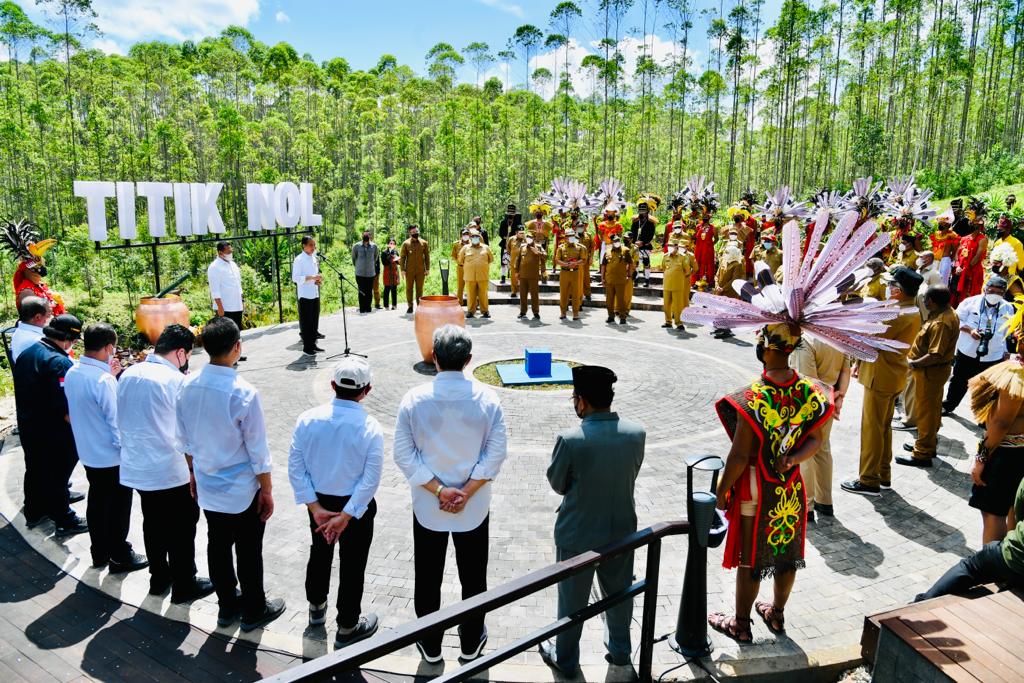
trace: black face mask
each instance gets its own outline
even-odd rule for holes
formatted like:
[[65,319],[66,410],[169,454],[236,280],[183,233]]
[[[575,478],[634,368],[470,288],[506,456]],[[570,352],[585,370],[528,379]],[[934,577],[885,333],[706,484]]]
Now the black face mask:
[[44,277],[47,275],[48,271],[46,266],[42,266],[34,270],[42,277]]
[[411,239],[416,240],[418,240],[419,236],[418,233],[415,233],[411,235]]
[[763,343],[758,343],[755,348],[755,354],[758,360],[763,366],[765,362],[764,360],[765,352],[765,347]]
[[370,239],[368,236],[364,236],[361,240],[365,243],[369,243]]

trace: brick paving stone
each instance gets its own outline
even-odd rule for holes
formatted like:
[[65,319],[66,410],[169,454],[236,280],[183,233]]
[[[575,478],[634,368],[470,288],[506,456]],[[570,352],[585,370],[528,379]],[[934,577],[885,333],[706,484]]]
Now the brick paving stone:
[[[965,407],[943,422],[937,465],[932,471],[894,466],[894,488],[880,498],[870,499],[841,492],[839,482],[857,476],[862,390],[855,381],[832,433],[835,519],[823,518],[809,529],[806,547],[807,569],[800,572],[787,612],[790,636],[776,637],[755,619],[755,645],[741,648],[714,633],[716,661],[754,660],[820,646],[856,646],[862,617],[911,600],[957,559],[980,547],[980,515],[965,504],[970,488],[968,453],[973,452],[978,431]],[[614,407],[623,416],[641,422],[648,430],[646,458],[636,488],[637,511],[641,526],[685,516],[685,456],[695,453],[727,454],[729,444],[712,406],[722,394],[750,380],[758,370],[750,335],[718,342],[705,329],[663,330],[660,312],[635,312],[627,326],[604,325],[602,312],[584,311],[583,323],[564,324],[545,307],[543,322],[519,322],[514,307],[494,306],[492,319],[467,321],[474,340],[473,367],[496,360],[520,358],[526,345],[548,347],[555,357],[611,367],[619,376]],[[323,318],[324,353],[317,362],[305,362],[294,323],[249,331],[243,336],[247,360],[239,369],[261,392],[275,465],[273,480],[277,505],[265,539],[265,569],[268,592],[288,599],[288,616],[268,626],[270,632],[305,636],[307,643],[334,636],[332,631],[305,628],[304,568],[309,540],[306,512],[294,503],[287,477],[287,458],[292,429],[299,412],[330,399],[330,354],[343,350],[341,316]],[[431,380],[412,367],[420,360],[411,316],[385,310],[366,315],[349,314],[350,348],[368,355],[374,371],[374,388],[364,405],[384,425],[386,452],[363,608],[377,612],[385,629],[414,618],[411,525],[408,485],[391,458],[391,440],[398,403],[408,388]],[[578,423],[565,390],[538,392],[498,389],[509,426],[509,456],[493,488],[488,585],[495,586],[553,562],[552,529],[559,497],[548,489],[545,473],[556,434]],[[489,617],[492,647],[546,625],[555,615],[555,592],[549,588]],[[668,539],[663,546],[656,635],[674,631],[685,561],[686,539]],[[710,610],[731,609],[735,575],[720,568],[722,549],[709,552],[708,601]],[[12,518],[21,502],[22,461],[16,442],[10,439],[0,460],[9,507],[0,511]],[[598,619],[584,628],[583,661],[601,664],[603,629]],[[65,565],[88,562],[88,536],[62,540]],[[447,605],[460,597],[453,551],[449,548],[442,599]],[[102,587],[115,596],[145,584],[140,572],[121,579],[101,579]],[[678,664],[680,659],[663,641],[655,647],[656,672]],[[55,544],[50,527],[26,532],[22,522],[18,527],[32,544]],[[199,570],[205,574],[205,522],[200,523],[197,541]],[[140,516],[137,501],[131,540],[142,550]],[[454,659],[458,640],[453,629],[445,639],[446,657]],[[214,614],[215,604],[205,599],[190,608],[197,614]],[[514,657],[514,663],[538,665],[535,652]],[[634,643],[638,638],[641,603],[635,606]],[[86,487],[80,467],[74,480],[78,488]],[[643,574],[643,553],[637,553],[637,574]],[[198,352],[192,366],[201,368],[206,358]],[[146,604],[165,611],[168,604],[153,600]],[[909,436],[895,433],[895,450]],[[334,618],[332,590],[329,626]],[[771,597],[768,584],[761,597]]]

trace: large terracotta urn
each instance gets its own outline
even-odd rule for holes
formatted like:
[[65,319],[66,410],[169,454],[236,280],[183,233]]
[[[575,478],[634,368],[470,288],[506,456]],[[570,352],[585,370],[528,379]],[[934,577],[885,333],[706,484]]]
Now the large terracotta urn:
[[137,328],[148,340],[151,344],[155,344],[160,335],[167,326],[175,322],[189,328],[190,322],[190,311],[178,295],[167,295],[161,298],[147,297],[141,299],[135,313],[135,320]]
[[447,324],[454,324],[465,328],[465,314],[456,297],[452,296],[424,296],[419,299],[415,314],[415,329],[417,340],[424,362],[431,363],[433,358],[432,349],[434,332],[439,328]]

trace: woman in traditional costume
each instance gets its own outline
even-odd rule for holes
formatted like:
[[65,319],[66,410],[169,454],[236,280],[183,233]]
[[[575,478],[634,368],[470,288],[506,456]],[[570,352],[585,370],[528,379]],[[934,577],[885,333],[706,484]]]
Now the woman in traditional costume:
[[1005,279],[1007,283],[1004,296],[1007,301],[1014,302],[1018,296],[1024,295],[1024,281],[1014,272],[1018,263],[1017,253],[1011,244],[1004,243],[994,247],[990,255],[991,273]]
[[36,296],[47,300],[51,306],[52,314],[56,316],[65,313],[65,306],[60,294],[49,289],[43,279],[48,274],[45,262],[45,254],[57,241],[53,239],[41,240],[35,225],[28,221],[24,220],[17,223],[7,222],[3,225],[2,245],[20,261],[13,276],[13,282],[16,304],[19,308],[23,298],[27,296]]
[[[796,570],[804,566],[804,544],[806,532],[806,495],[798,464],[814,456],[820,443],[820,428],[833,414],[832,389],[814,379],[803,377],[789,367],[788,358],[805,334],[863,361],[874,361],[879,350],[901,350],[907,345],[875,336],[885,331],[885,323],[900,314],[894,301],[866,302],[838,305],[839,296],[855,288],[866,273],[857,270],[889,240],[888,234],[877,234],[875,221],[860,222],[857,212],[846,213],[819,254],[818,246],[828,223],[827,210],[818,213],[808,253],[801,258],[801,231],[795,218],[783,226],[783,285],[777,285],[766,263],[755,263],[757,285],[740,278],[732,283],[739,300],[697,292],[682,317],[683,321],[733,329],[760,329],[756,351],[765,369],[759,378],[722,398],[715,406],[732,443],[718,491],[718,508],[725,510],[729,525],[723,567],[737,568],[735,614],[709,614],[709,625],[739,642],[752,641],[750,612],[753,608],[773,632],[785,631],[784,609],[795,581]],[[774,577],[774,599],[770,602],[756,601],[762,579]]]
[[985,276],[983,263],[987,254],[988,239],[984,233],[984,218],[987,213],[987,207],[981,198],[970,197],[965,214],[970,224],[971,232],[961,238],[958,246],[950,289],[953,294],[952,306],[956,306],[965,299],[980,293],[984,283]]

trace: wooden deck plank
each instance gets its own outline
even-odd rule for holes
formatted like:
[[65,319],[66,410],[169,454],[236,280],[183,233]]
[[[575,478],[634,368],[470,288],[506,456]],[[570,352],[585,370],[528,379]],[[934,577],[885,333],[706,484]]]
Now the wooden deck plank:
[[993,628],[993,616],[990,610],[981,605],[976,605],[974,601],[968,601],[958,608],[958,616],[972,627],[983,633],[1000,646],[1001,651],[1015,660],[1019,669],[1024,670],[1024,639],[1021,634],[1011,629],[999,628]]
[[985,682],[1007,680],[998,674],[998,663],[993,661],[990,655],[974,643],[972,636],[973,628],[963,632],[933,611],[929,610],[909,618],[902,619],[903,623],[913,630],[948,657],[977,679]]
[[921,636],[909,626],[899,617],[893,617],[881,621],[882,628],[887,628],[930,662],[947,676],[958,683],[976,683],[979,679],[971,675],[945,653]]
[[980,629],[966,620],[959,614],[948,608],[940,607],[931,612],[951,625],[959,632],[968,636],[974,646],[984,652],[990,661],[985,665],[1004,680],[1013,681],[1020,679],[1021,661],[1014,654],[992,637],[990,632]]

